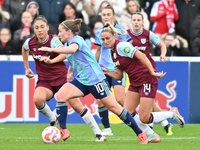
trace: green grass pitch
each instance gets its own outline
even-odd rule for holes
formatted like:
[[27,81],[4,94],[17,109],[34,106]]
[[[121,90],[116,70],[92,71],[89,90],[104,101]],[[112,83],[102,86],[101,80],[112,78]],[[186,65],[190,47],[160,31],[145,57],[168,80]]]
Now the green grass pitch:
[[[174,124],[172,130],[174,135],[167,136],[163,128],[160,124],[154,124],[154,131],[161,136],[161,143],[151,143],[147,145],[140,145],[138,139],[133,131],[128,127],[124,124],[111,124],[111,127],[114,133],[114,136],[107,136],[107,142],[95,142],[95,137],[92,130],[85,124],[68,124],[67,126],[71,133],[70,138],[64,142],[65,141],[60,140],[60,142],[56,144],[44,144],[41,138],[41,134],[44,128],[48,126],[48,124],[0,124],[0,150],[200,150],[200,124],[186,124],[184,128],[180,128],[177,124]],[[103,126],[100,123],[99,126],[102,129]]]

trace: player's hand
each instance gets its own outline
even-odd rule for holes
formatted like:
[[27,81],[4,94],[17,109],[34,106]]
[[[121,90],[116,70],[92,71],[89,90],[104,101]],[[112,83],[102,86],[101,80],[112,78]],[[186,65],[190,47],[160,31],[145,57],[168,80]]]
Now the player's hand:
[[73,73],[71,72],[70,74],[68,71],[67,76],[67,82],[71,81],[72,79],[73,81]]
[[165,76],[167,73],[168,72],[163,73],[163,71],[161,72],[155,72],[151,75],[156,77],[158,78],[161,78]]
[[165,56],[161,55],[160,56],[159,60],[165,62],[167,61],[167,58]]
[[[35,77],[34,76],[34,73],[33,72],[30,68],[25,70],[26,77],[31,78]],[[32,75],[31,76],[31,74],[32,74]]]
[[109,73],[108,69],[107,69],[103,67],[101,67],[101,69],[104,73],[105,75],[108,71]]
[[43,61],[47,64],[52,64],[52,62],[50,58],[45,56],[46,57],[40,57],[42,58],[38,61]]
[[42,47],[37,50],[41,51],[52,52],[52,48],[46,47]]

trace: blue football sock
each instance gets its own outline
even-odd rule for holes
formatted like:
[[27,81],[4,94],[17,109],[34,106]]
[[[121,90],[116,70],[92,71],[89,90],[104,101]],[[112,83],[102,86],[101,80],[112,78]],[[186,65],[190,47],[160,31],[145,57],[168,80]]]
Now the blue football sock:
[[110,128],[110,125],[108,115],[108,109],[104,106],[102,107],[98,107],[98,109],[101,121],[105,129],[106,128]]
[[134,130],[137,135],[143,132],[142,131],[141,129],[140,129],[135,121],[129,112],[125,109],[124,108],[122,112],[119,116],[119,118],[130,127]]
[[66,121],[67,119],[68,107],[66,102],[57,102],[56,106],[57,118],[60,126],[61,127],[59,128],[66,129]]

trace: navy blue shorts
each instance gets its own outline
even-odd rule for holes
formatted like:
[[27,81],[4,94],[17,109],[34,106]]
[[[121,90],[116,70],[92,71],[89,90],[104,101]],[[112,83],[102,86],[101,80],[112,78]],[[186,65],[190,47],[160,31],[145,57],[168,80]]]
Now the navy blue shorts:
[[116,85],[121,85],[125,87],[126,79],[126,74],[124,71],[123,75],[123,79],[122,80],[118,80],[114,79],[107,75],[105,75],[107,80],[110,87],[113,86],[114,87]]
[[107,80],[105,79],[102,81],[94,85],[89,86],[85,85],[84,85],[77,80],[75,79],[71,81],[70,82],[70,83],[77,87],[80,90],[84,93],[84,97],[85,96],[91,93],[96,99],[101,99],[110,95],[111,93],[110,88],[109,88]]

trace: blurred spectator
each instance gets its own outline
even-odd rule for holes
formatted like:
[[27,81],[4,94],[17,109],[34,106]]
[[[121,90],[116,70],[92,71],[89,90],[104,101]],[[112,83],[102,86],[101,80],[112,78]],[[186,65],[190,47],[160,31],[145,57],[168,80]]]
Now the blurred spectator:
[[200,0],[175,0],[175,3],[177,7],[179,15],[179,19],[175,23],[176,26],[175,27],[177,35],[179,35],[187,40],[189,45],[189,49],[191,49],[190,38],[190,30],[192,23],[195,18],[195,17],[200,11]]
[[200,25],[196,36],[191,44],[192,49],[191,50],[191,55],[194,56],[200,56]]
[[93,53],[95,54],[95,53],[97,49],[97,45],[94,44],[96,35],[96,31],[97,29],[102,27],[103,25],[103,23],[101,22],[97,22],[94,24],[94,28],[92,30],[92,34],[93,32],[91,39],[90,37],[91,43],[89,46],[91,47]]
[[124,9],[120,18],[120,22],[119,24],[124,27],[126,28],[124,29],[128,29],[132,27],[131,22],[131,18],[133,13],[138,12],[139,12],[143,15],[144,21],[144,29],[149,30],[149,25],[150,25],[147,14],[146,14],[142,8],[140,10],[140,5],[137,0],[129,0],[127,3],[127,5],[125,9]]
[[[119,20],[123,10],[126,6],[126,1],[124,0],[107,0],[114,9],[116,14],[115,15],[117,21],[119,22]],[[96,0],[95,9],[96,14],[98,14],[101,3],[105,0]]]
[[71,1],[69,0],[37,0],[37,1],[39,5],[39,13],[40,15],[44,15],[48,22],[50,24],[54,26],[57,26],[59,22],[59,18],[58,18],[60,14],[61,14],[63,10],[62,9],[65,4]]
[[39,6],[37,2],[36,1],[32,1],[28,3],[26,7],[26,11],[30,12],[33,18],[33,23],[36,17],[37,18],[39,15]]
[[32,16],[30,12],[23,12],[22,16],[21,21],[23,25],[23,27],[15,31],[13,38],[13,42],[15,43],[17,50],[18,53],[21,54],[21,50],[22,46],[26,39],[30,38],[30,37],[34,36],[34,30],[32,25],[31,24],[33,20]]
[[150,22],[149,30],[152,30],[153,22],[150,21],[150,14],[152,7],[155,2],[160,1],[158,0],[140,0],[140,3],[141,9],[142,7],[147,14],[148,16],[148,18]]
[[111,4],[107,1],[102,1],[102,2],[99,6],[98,10],[98,14],[91,18],[90,22],[89,22],[88,26],[92,29],[94,28],[94,24],[97,22],[102,22],[103,23],[102,19],[101,18],[101,14],[102,8],[106,7],[106,6]]
[[4,0],[0,0],[0,5],[2,6],[4,2]]
[[150,15],[150,19],[153,23],[154,22],[152,31],[159,37],[163,34],[166,33],[171,33],[175,31],[175,26],[174,21],[177,21],[179,18],[178,12],[176,7],[174,3],[174,0],[161,0],[159,1],[154,3],[154,4],[151,11]]
[[0,7],[0,30],[3,28],[9,28],[9,22],[8,21],[10,17],[8,12],[2,11],[1,6]]
[[0,31],[0,54],[4,54],[8,55],[12,54],[16,54],[15,46],[14,45],[12,41],[11,40],[11,33],[9,29],[7,28],[2,28]]
[[[166,45],[167,49],[166,57],[167,56],[190,56],[191,54],[190,55],[190,50],[188,49],[188,45],[187,40],[186,40],[183,38],[179,36],[178,36],[174,33],[166,33],[168,34],[163,34],[161,37],[161,41]],[[156,56],[160,56],[160,50],[157,46],[155,49],[155,54]]]
[[[73,3],[69,2],[65,5],[64,4],[64,8],[62,13],[60,14],[59,19],[59,23],[60,23],[66,20],[73,20],[77,18],[79,18],[83,19],[83,14],[82,16],[81,12],[76,11],[76,9]],[[88,25],[85,24],[84,21],[81,24],[80,28],[80,32],[79,35],[83,37],[85,40],[85,41],[89,40],[90,42],[91,32],[91,31]]]
[[200,12],[199,12],[194,19],[191,24],[190,33],[190,43],[192,43],[197,36],[197,35],[199,32],[200,18]]
[[72,3],[76,6],[76,10],[81,12],[84,18],[84,21],[87,25],[89,22],[90,18],[94,16],[95,14],[94,5],[95,7],[95,0],[72,0]]
[[17,29],[21,28],[21,24],[22,26],[20,19],[21,21],[21,15],[23,11],[24,13],[27,3],[28,3],[32,0],[5,0],[2,6],[2,10],[3,10],[9,13],[10,17],[9,21],[11,33],[13,34]]

